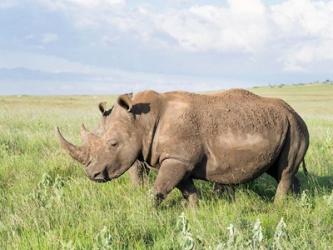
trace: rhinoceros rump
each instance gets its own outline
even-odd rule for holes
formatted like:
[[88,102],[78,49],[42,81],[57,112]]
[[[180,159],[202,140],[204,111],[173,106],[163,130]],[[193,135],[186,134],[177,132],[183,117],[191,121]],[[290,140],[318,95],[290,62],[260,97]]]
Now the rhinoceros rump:
[[201,179],[227,185],[243,183],[253,180],[265,172],[275,178],[278,183],[275,199],[276,202],[286,195],[288,191],[298,191],[299,183],[296,174],[300,164],[303,160],[309,144],[309,136],[307,128],[303,120],[290,106],[280,99],[266,98],[260,97],[246,90],[227,90],[217,96],[202,95],[184,92],[159,93],[152,91],[139,92],[133,97],[126,94],[119,97],[111,112],[106,117],[103,133],[98,136],[87,132],[83,126],[81,134],[85,142],[82,146],[76,146],[66,141],[58,130],[61,144],[71,156],[86,165],[86,172],[89,178],[95,181],[104,182],[120,176],[130,168],[137,159],[141,159],[159,170],[154,186],[156,203],[159,204],[173,188],[178,187],[185,198],[195,202],[197,197],[193,179]]

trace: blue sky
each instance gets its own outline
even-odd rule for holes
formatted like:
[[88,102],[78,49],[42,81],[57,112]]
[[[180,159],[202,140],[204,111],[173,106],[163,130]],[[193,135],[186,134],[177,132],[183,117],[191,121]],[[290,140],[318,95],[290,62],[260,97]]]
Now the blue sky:
[[94,94],[132,92],[148,89],[163,91],[179,89],[194,91],[200,91],[267,84],[309,82],[319,80],[333,79],[333,1],[304,0],[266,1],[260,0],[194,1],[190,0],[148,1],[102,0],[0,0],[0,94]]

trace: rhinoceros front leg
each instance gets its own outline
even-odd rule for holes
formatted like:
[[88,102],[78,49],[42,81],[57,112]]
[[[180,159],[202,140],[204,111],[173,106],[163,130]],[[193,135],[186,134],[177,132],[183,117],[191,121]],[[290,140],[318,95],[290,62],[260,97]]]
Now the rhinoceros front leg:
[[145,163],[140,161],[136,161],[133,165],[129,170],[128,172],[130,177],[131,182],[136,186],[142,186],[147,178],[147,177],[149,170],[145,165]]
[[188,172],[189,169],[187,165],[182,162],[178,160],[172,159],[167,159],[162,162],[162,163],[157,175],[154,186],[155,206],[157,206],[166,198],[167,194],[171,191],[179,184],[180,184]]
[[197,205],[198,201],[197,191],[196,189],[192,178],[188,178],[183,180],[177,185],[177,188],[181,191],[183,196],[188,202],[190,207],[194,207]]

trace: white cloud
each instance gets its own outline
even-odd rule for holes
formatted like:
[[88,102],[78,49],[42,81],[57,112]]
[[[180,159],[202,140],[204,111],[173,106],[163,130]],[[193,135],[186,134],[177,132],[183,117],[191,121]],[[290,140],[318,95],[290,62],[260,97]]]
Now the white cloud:
[[284,70],[289,71],[307,71],[315,65],[324,61],[333,61],[333,49],[332,51],[333,44],[333,40],[326,39],[328,40],[309,41],[302,43],[297,43],[290,48],[288,48],[284,54],[279,57],[278,60],[281,61],[284,67]]
[[167,13],[159,14],[157,28],[174,38],[182,48],[193,51],[214,51],[227,53],[231,52],[250,53],[254,57],[258,54],[265,53],[281,64],[284,70],[291,71],[308,70],[312,64],[327,60],[333,61],[333,1],[290,0],[274,5],[264,5],[260,0],[229,0],[228,5],[223,7],[210,5],[194,6],[186,10],[177,10]]
[[294,0],[289,0],[277,5],[271,7],[272,18],[275,23],[284,36],[288,37],[293,36],[309,36],[307,37],[315,36],[313,37],[328,35],[324,33],[329,32],[329,36],[333,37],[333,26],[330,25],[333,18],[333,1],[326,1]]
[[267,24],[265,6],[258,0],[249,0],[245,1],[239,0],[229,0],[229,5],[225,7],[213,6],[214,5],[195,6],[191,7],[187,10],[179,11],[175,11],[168,13],[159,15],[157,21],[160,25],[158,28],[172,37],[185,49],[197,51],[202,51],[213,50],[218,51],[235,50],[243,52],[255,52],[263,46],[267,39],[269,30]]
[[[276,4],[267,4],[262,0],[228,0],[226,4],[213,4],[199,5],[192,1],[180,1],[184,3],[181,7],[175,8],[171,6],[161,8],[161,6],[152,2],[131,5],[124,0],[30,0],[57,11],[62,11],[73,20],[76,27],[85,31],[88,29],[99,30],[100,36],[95,38],[103,44],[111,45],[115,39],[120,40],[123,33],[127,34],[130,39],[139,39],[151,47],[165,47],[169,46],[181,50],[204,53],[217,52],[223,54],[244,54],[252,58],[266,57],[266,60],[271,60],[279,64],[282,69],[288,71],[309,71],[313,64],[320,62],[329,62],[333,60],[333,0],[286,0]],[[55,36],[45,36],[44,42],[52,42],[59,39]],[[4,0],[8,3],[14,1]]]
[[175,10],[153,16],[156,22],[156,29],[166,33],[177,41],[181,48],[192,51],[212,51],[226,53],[234,52],[243,53],[249,53],[254,57],[263,54],[281,64],[282,68],[287,71],[308,71],[314,64],[324,61],[333,61],[333,1],[295,0],[289,0],[273,5],[265,5],[259,0],[229,0],[227,6],[205,5],[197,5],[184,10]]
[[333,1],[321,1],[299,0],[290,0],[271,7],[272,19],[275,25],[276,42],[282,47],[282,52],[278,59],[282,63],[285,70],[290,71],[305,71],[315,64],[322,61],[333,61],[333,55]]
[[[331,50],[333,38],[333,0],[327,1],[303,0],[287,0],[277,4],[269,5],[260,0],[228,0],[226,5],[197,5],[190,3],[189,7],[161,9],[155,6],[147,4],[131,8],[127,7],[125,1],[87,0],[58,0],[51,3],[66,5],[68,13],[72,16],[79,28],[102,28],[104,32],[100,39],[105,41],[109,35],[108,29],[116,28],[120,32],[124,32],[140,39],[151,46],[176,46],[180,49],[197,52],[246,53],[253,57],[264,54],[282,65],[285,70],[306,70],[313,63],[323,60],[333,60]],[[171,38],[168,42],[158,35],[162,33]],[[81,7],[81,11],[71,8],[74,4]],[[111,30],[110,38],[114,37],[114,30]]]
[[53,43],[59,40],[59,36],[55,33],[45,33],[43,34],[42,35],[41,42],[44,44],[48,44]]

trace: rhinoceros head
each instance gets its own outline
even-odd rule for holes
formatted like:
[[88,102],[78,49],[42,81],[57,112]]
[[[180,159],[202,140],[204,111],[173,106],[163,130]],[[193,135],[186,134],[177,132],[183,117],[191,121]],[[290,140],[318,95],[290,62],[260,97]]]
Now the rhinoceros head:
[[81,134],[83,145],[79,146],[74,145],[65,139],[57,127],[57,132],[61,145],[70,155],[74,159],[85,165],[85,170],[87,175],[91,180],[99,182],[105,182],[118,177],[131,167],[137,158],[142,145],[142,141],[138,132],[137,134],[135,123],[135,118],[131,112],[132,107],[131,96],[127,94],[119,96],[119,97],[111,112],[103,114],[104,108],[100,104],[100,109],[103,115],[108,116],[103,118],[102,127],[98,133],[90,133],[82,124],[81,129]]

